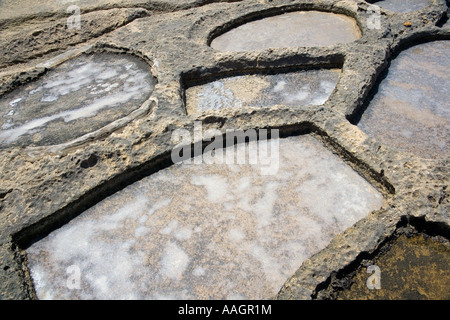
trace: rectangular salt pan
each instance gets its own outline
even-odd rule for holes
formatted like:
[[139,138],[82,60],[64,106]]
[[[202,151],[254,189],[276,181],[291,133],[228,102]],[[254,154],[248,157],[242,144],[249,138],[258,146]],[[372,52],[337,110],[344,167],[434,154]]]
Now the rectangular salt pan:
[[[283,284],[306,259],[326,246],[333,237],[381,206],[383,201],[381,194],[312,136],[298,136],[279,140],[279,169],[277,175],[262,175],[258,164],[227,165],[205,164],[198,165],[181,162],[143,179],[104,200],[27,249],[29,265],[38,296],[42,299],[269,299],[274,297]],[[248,147],[248,144],[240,144],[236,149]]]
[[300,106],[311,105],[323,105],[328,99],[332,93],[338,81],[340,74],[340,69],[322,69],[318,70],[308,70],[270,75],[253,75],[237,76],[220,79],[206,84],[191,87],[186,90],[186,108],[188,113],[192,113],[210,110],[219,110],[225,108],[260,107],[265,107],[275,105]]

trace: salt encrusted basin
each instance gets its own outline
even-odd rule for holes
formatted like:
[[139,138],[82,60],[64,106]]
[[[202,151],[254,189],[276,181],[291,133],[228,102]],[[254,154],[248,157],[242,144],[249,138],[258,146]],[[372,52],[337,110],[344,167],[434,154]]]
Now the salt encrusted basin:
[[89,55],[82,55],[58,66],[37,80],[21,87],[0,98],[0,148],[15,146],[36,146],[60,144],[94,131],[99,129],[115,120],[126,116],[139,107],[148,99],[153,89],[155,82],[146,63],[133,56],[109,53],[101,53]]
[[361,32],[354,19],[344,15],[317,11],[298,11],[265,18],[247,23],[233,29],[215,38],[211,43],[211,47],[220,51],[246,51],[261,50],[271,48],[294,47],[324,47],[342,43],[346,43],[354,41],[361,37]]
[[384,143],[397,149],[415,154],[420,157],[429,158],[442,158],[450,156],[450,112],[449,108],[450,94],[450,77],[448,73],[450,66],[450,41],[436,41],[414,46],[402,52],[393,60],[386,76],[382,81],[373,99],[369,103],[358,124],[360,128],[368,134],[374,136]]
[[[333,237],[383,204],[383,196],[356,172],[311,135],[270,140],[267,153],[263,151],[257,164],[214,164],[218,161],[180,162],[143,179],[105,199],[27,249],[28,264],[38,297],[42,299],[259,299],[273,298],[284,283],[306,259],[326,246]],[[275,159],[276,155],[278,170],[267,174],[262,168]],[[250,150],[257,142],[253,141],[247,144],[237,144],[236,153]],[[234,150],[227,147],[225,154]]]
[[400,13],[405,13],[413,11],[420,10],[432,4],[430,0],[383,0],[381,1],[377,1],[373,4],[380,6],[384,9]]
[[316,70],[305,70],[287,73],[269,74],[264,75],[258,74],[231,77],[220,79],[206,84],[191,87],[186,90],[186,108],[188,113],[192,113],[210,110],[218,110],[224,108],[257,107],[264,107],[278,104],[292,106],[321,105],[326,102],[336,86],[340,76],[341,69],[318,69]]

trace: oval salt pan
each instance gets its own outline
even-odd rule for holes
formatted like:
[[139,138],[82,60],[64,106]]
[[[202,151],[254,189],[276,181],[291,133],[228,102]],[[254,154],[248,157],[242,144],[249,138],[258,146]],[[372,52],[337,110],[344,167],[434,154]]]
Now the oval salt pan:
[[361,32],[357,25],[355,20],[345,15],[316,11],[299,11],[278,15],[247,23],[231,30],[215,38],[211,43],[211,47],[219,51],[245,51],[262,50],[270,48],[297,47],[324,47],[354,41],[361,37]]
[[155,81],[150,72],[150,67],[137,57],[110,53],[100,53],[102,54],[83,55],[65,62],[52,70],[37,80],[21,87],[7,94],[0,99],[0,148],[5,148],[13,146],[39,146],[60,144],[85,135],[101,128],[115,120],[125,117],[138,108],[148,99],[154,87]]

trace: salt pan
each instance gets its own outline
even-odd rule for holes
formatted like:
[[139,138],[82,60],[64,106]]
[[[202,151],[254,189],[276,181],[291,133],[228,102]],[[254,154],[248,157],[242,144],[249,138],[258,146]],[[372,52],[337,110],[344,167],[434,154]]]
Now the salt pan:
[[[114,54],[104,54],[83,55],[68,61],[53,69],[36,81],[26,85],[4,96],[0,100],[0,148],[12,146],[41,145],[59,144],[96,130],[117,119],[124,117],[139,107],[151,95],[155,82],[147,65],[136,57]],[[119,77],[119,75],[126,75],[126,79]]]
[[392,61],[387,74],[380,84],[376,94],[370,102],[361,117],[358,126],[368,134],[377,138],[383,143],[401,151],[411,153],[424,158],[444,158],[449,156],[450,134],[450,115],[449,111],[450,91],[450,78],[447,71],[450,67],[450,41],[435,41],[414,46],[402,52]]
[[275,105],[301,106],[312,105],[323,105],[328,99],[332,93],[339,79],[340,73],[340,69],[323,69],[319,70],[306,70],[275,74],[271,75],[260,75],[256,74],[243,76],[237,76],[220,79],[203,85],[199,85],[191,87],[186,90],[186,108],[188,113],[192,113],[210,110],[219,110],[225,108],[258,107],[263,107]]
[[267,48],[329,46],[341,43],[346,43],[351,42],[361,37],[361,33],[355,21],[351,18],[344,15],[317,11],[300,11],[296,12],[287,13],[250,22],[235,28],[215,38],[211,43],[211,47],[220,51],[247,51],[269,49]]
[[[383,202],[383,196],[350,167],[325,148],[323,144],[310,135],[280,139],[280,167],[277,175],[263,175],[258,164],[227,165],[177,163],[129,186],[102,201],[27,249],[28,261],[38,297],[60,299],[123,299],[133,297],[145,299],[224,299],[232,297],[247,299],[270,299],[306,259],[326,246],[333,237],[381,206]],[[67,278],[66,269],[73,265],[79,266],[81,277],[81,289],[72,291],[64,285]]]

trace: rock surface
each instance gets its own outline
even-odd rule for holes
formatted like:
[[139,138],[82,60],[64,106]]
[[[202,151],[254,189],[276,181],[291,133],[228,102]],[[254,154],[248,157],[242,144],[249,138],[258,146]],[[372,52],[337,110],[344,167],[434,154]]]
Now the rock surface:
[[[445,1],[433,0],[427,8],[402,14],[384,10],[377,17],[368,2],[351,0],[209,1],[152,1],[77,1],[81,14],[81,29],[66,29],[68,3],[48,0],[36,5],[35,1],[0,1],[1,51],[0,94],[6,94],[39,78],[49,70],[83,52],[125,53],[135,55],[147,61],[157,82],[149,100],[148,111],[126,120],[112,130],[102,130],[84,140],[49,146],[13,146],[0,150],[0,256],[1,268],[0,297],[7,299],[31,299],[35,297],[26,262],[25,249],[102,200],[136,181],[171,165],[170,152],[175,146],[171,134],[176,129],[194,130],[194,121],[201,121],[206,129],[217,129],[223,133],[228,129],[279,128],[282,136],[312,133],[385,196],[383,206],[335,236],[325,248],[303,262],[275,296],[279,299],[311,299],[321,297],[320,293],[333,283],[333,277],[354,266],[364,253],[372,253],[395,232],[400,221],[421,218],[426,225],[439,226],[434,232],[448,230],[449,199],[448,194],[449,158],[429,159],[396,149],[365,133],[354,124],[372,90],[394,54],[417,42],[450,39],[450,29],[445,20],[447,9]],[[331,67],[342,67],[342,74],[333,94],[322,106],[296,106],[276,105],[259,108],[209,110],[187,115],[184,100],[184,90],[199,80],[204,83],[241,72],[256,73],[274,68],[289,69]],[[233,26],[255,19],[298,10],[320,10],[347,15],[357,20],[363,36],[354,42],[325,47],[304,47],[280,48],[234,53],[217,51],[209,46],[210,41]],[[97,18],[107,22],[96,24]]]

